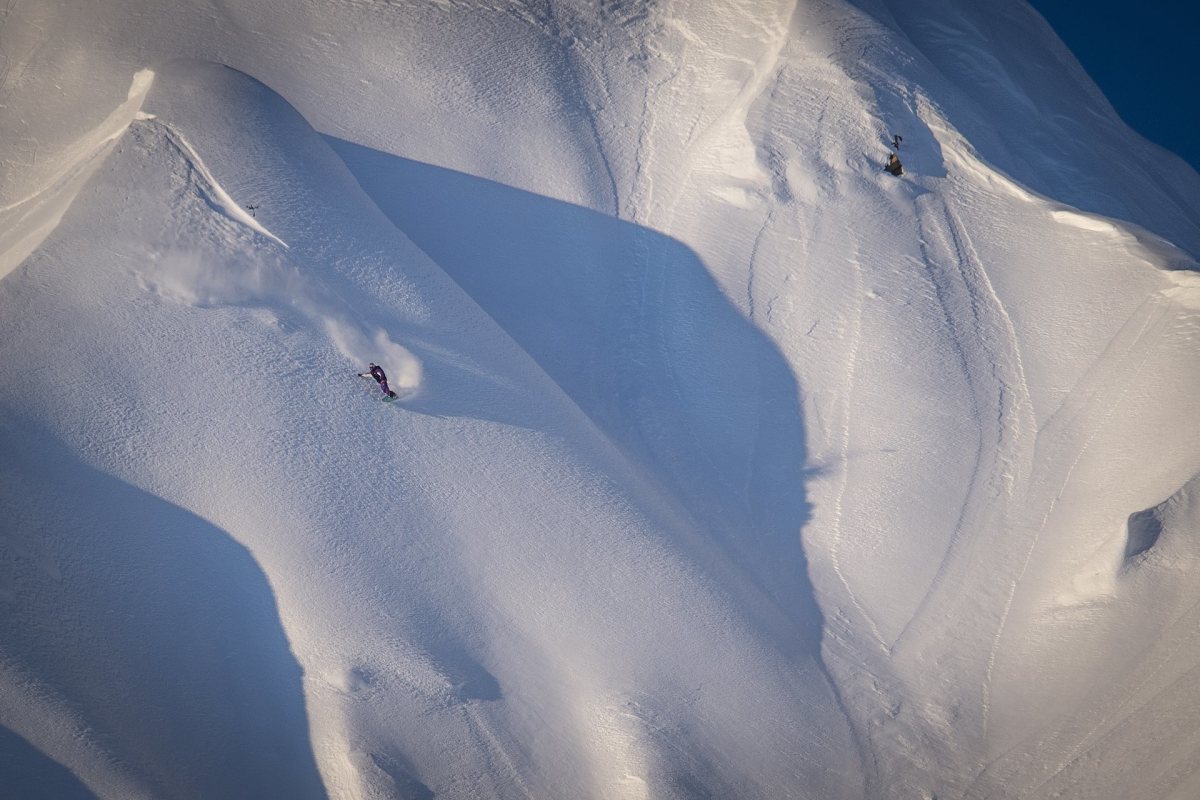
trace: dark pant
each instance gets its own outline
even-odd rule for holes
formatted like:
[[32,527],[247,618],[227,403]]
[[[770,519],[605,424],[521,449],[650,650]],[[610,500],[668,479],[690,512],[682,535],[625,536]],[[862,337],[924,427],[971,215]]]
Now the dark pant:
[[378,382],[382,390],[386,395],[390,395],[391,393],[386,379],[383,379]]

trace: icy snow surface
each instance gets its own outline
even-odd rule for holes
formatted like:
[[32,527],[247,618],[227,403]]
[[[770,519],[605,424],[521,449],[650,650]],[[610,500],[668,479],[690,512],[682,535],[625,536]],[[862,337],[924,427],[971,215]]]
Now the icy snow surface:
[[[1023,1],[861,0],[674,2],[11,0],[0,17],[0,795],[23,798],[682,798],[1190,800],[1200,794],[1200,392],[1200,175],[1127,129],[1043,21]],[[401,399],[388,405],[358,371],[382,363]],[[903,178],[881,171],[893,134],[902,135]]]

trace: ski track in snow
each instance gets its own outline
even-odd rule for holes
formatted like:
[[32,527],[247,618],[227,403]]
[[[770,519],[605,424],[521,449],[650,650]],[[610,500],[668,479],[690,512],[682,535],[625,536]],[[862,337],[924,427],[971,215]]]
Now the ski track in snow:
[[854,267],[854,304],[852,328],[847,348],[845,377],[841,393],[843,399],[838,427],[840,431],[839,442],[840,483],[833,502],[832,521],[833,532],[829,552],[830,565],[842,585],[851,604],[867,624],[876,645],[885,653],[891,650],[872,616],[863,606],[844,574],[840,556],[843,531],[843,505],[849,482],[849,463],[853,398],[857,357],[861,342],[864,288],[861,265],[855,255],[851,260]]
[[[621,195],[612,160],[606,150],[605,141],[600,132],[597,115],[587,95],[586,86],[590,85],[600,88],[604,97],[599,106],[603,107],[605,101],[610,101],[606,87],[602,78],[586,82],[581,76],[581,70],[588,68],[588,61],[571,47],[567,45],[562,57],[568,65],[569,85],[566,94],[574,101],[575,105],[583,110],[591,140],[608,182],[606,187],[610,195],[613,217],[621,218]],[[551,29],[547,34],[561,43],[566,40],[567,34],[558,18],[555,7],[552,3],[547,5],[546,11]]]
[[[629,220],[667,233],[674,229],[681,200],[698,167],[698,158],[710,148],[714,134],[743,124],[746,110],[771,84],[778,74],[777,68],[782,50],[786,43],[787,23],[795,9],[795,2],[782,17],[785,23],[780,29],[766,30],[770,36],[748,79],[729,103],[712,114],[712,119],[699,128],[699,117],[694,119],[680,146],[673,145],[671,156],[684,167],[675,172],[663,199],[659,199],[660,187],[651,170],[656,161],[657,141],[665,137],[657,135],[659,125],[657,108],[672,105],[658,98],[664,92],[671,93],[687,68],[688,49],[678,58],[661,48],[654,40],[675,27],[669,23],[678,16],[673,2],[653,12],[662,24],[646,42],[646,65],[655,66],[658,58],[665,59],[665,74],[658,81],[648,82],[643,98],[637,145],[633,154],[634,170],[629,203],[625,203]],[[647,252],[644,239],[639,245],[638,256],[646,266],[640,296],[643,308],[663,307],[669,275],[665,264]],[[673,363],[667,328],[669,322],[664,316],[652,339],[666,368],[672,394],[678,408],[687,408],[688,401]],[[693,449],[707,465],[711,475],[720,476],[721,471],[685,417],[684,424],[692,438]],[[739,11],[757,23],[757,14],[733,5],[730,11]],[[748,488],[753,476],[751,458],[743,486]],[[647,286],[655,286],[653,305],[648,305]],[[769,211],[763,230],[771,222]],[[749,495],[743,492],[749,510]],[[642,319],[650,315],[642,311]]]
[[909,621],[903,628],[893,647],[899,647],[905,640],[909,630],[917,620],[923,618],[925,608],[935,594],[951,561],[955,543],[959,540],[970,510],[974,505],[972,498],[976,493],[984,457],[982,416],[978,407],[978,392],[975,386],[977,380],[971,367],[960,339],[963,335],[959,330],[960,323],[956,319],[949,291],[944,280],[939,278],[939,271],[922,215],[917,215],[918,238],[926,271],[937,301],[942,311],[958,361],[958,366],[969,386],[974,412],[974,421],[980,436],[977,445],[966,495],[948,545],[933,579]]
[[[1151,353],[1137,355],[1147,337],[1163,324],[1167,308],[1157,297],[1152,296],[1143,301],[1097,358],[1079,382],[1063,400],[1059,408],[1037,432],[1037,449],[1052,448],[1035,461],[1037,466],[1030,480],[1031,487],[1042,485],[1057,462],[1057,451],[1066,434],[1086,423],[1086,435],[1038,517],[1014,576],[1009,582],[997,628],[988,653],[988,675],[990,680],[1019,586],[1028,570],[1042,534],[1071,481],[1072,476],[1097,436],[1104,430],[1131,387],[1135,385]],[[1111,721],[1111,714],[1106,714],[1071,748],[1065,761],[1033,791],[1040,789],[1085,754],[1096,731]],[[1006,754],[1000,754],[981,766],[972,783],[972,787]],[[1122,704],[1138,692],[1130,690]],[[1148,674],[1140,684],[1146,684],[1152,677]]]
[[[989,343],[984,345],[990,355],[991,369],[997,395],[996,459],[988,480],[988,500],[1011,504],[1022,476],[1027,470],[1018,452],[1021,440],[1036,429],[1036,421],[1013,322],[1000,300],[960,221],[947,203],[943,203],[947,224],[971,298],[973,313],[984,337],[988,337],[996,328],[996,318],[1000,321],[1000,344]],[[991,701],[991,689],[996,655],[1011,604],[1011,593],[1000,620],[993,646],[988,655],[982,695],[982,735],[986,741]],[[1011,400],[1015,383],[1017,399]],[[1024,574],[1024,565],[1018,577]]]
[[521,769],[509,754],[502,740],[491,730],[487,721],[471,705],[461,706],[460,713],[468,728],[478,751],[483,752],[491,768],[490,772],[503,775],[506,783],[515,787],[522,797],[537,800],[539,794],[530,788],[521,775]]
[[[1168,652],[1130,689],[1126,690],[1123,697],[1109,713],[1100,715],[1096,723],[1081,736],[1078,743],[1068,751],[1067,758],[1058,764],[1050,774],[1030,790],[1031,794],[1038,792],[1080,761],[1120,729],[1120,725],[1151,704],[1154,699],[1170,694],[1175,701],[1180,697],[1179,686],[1195,687],[1200,676],[1200,664],[1157,691],[1133,709],[1126,711],[1127,706],[1149,685],[1166,664],[1175,662],[1173,656],[1194,640],[1200,632],[1200,619],[1196,613],[1200,608],[1200,600],[1190,608],[1185,616],[1192,617],[1185,634],[1168,647]],[[1096,734],[1102,728],[1107,728],[1106,732],[1097,739]]]
[[[977,433],[975,461],[958,517],[936,570],[916,608],[887,651],[899,651],[906,647],[916,628],[942,627],[941,612],[935,602],[956,585],[946,583],[952,570],[962,570],[978,546],[974,539],[964,539],[965,531],[1005,525],[1019,507],[1029,463],[1035,420],[1014,324],[995,291],[948,198],[933,194],[917,199],[926,210],[916,216],[922,256],[972,400],[974,424]],[[989,723],[996,644],[1006,624],[1007,602],[979,670],[980,743],[986,741]],[[970,748],[963,741],[950,746],[971,761]],[[972,647],[964,642],[956,647]]]

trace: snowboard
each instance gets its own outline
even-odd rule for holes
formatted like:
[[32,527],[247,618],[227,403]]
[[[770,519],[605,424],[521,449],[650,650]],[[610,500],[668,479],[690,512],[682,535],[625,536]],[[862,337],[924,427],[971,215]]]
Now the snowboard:
[[[398,395],[393,391],[383,397],[383,402],[392,402],[398,399]],[[366,374],[356,373],[357,377],[363,378],[365,379],[373,377]]]

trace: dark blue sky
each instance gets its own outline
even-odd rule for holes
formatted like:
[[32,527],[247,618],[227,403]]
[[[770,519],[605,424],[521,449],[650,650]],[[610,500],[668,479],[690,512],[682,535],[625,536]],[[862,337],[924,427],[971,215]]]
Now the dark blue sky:
[[1094,0],[1085,4],[1072,0],[1030,0],[1031,4],[1045,17],[1104,93],[1125,122],[1147,138],[1175,152],[1200,171],[1200,27],[1193,22],[1200,17],[1200,11],[1184,0]]

